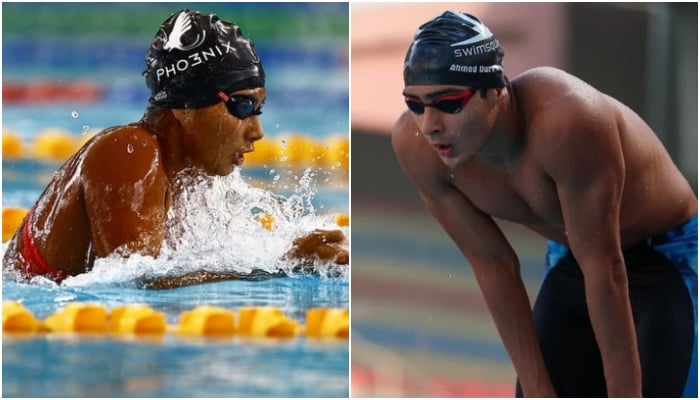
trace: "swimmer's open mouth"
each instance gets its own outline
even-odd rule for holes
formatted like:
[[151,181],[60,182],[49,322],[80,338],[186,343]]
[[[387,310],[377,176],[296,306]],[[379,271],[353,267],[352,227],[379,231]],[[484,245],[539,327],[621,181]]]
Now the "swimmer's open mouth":
[[244,163],[245,159],[244,154],[247,153],[254,151],[254,147],[252,143],[247,145],[243,146],[239,151],[235,153],[234,158],[235,156],[234,160],[235,164],[240,166]]
[[452,145],[448,144],[435,144],[434,147],[438,153],[441,157],[448,157],[452,153],[453,147]]
[[234,158],[234,163],[239,166],[243,164],[245,160],[243,153],[237,152],[236,151]]

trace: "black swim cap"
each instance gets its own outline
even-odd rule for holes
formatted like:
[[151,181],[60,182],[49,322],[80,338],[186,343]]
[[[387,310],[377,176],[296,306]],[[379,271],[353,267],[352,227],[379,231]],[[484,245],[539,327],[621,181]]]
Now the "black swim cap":
[[150,103],[158,106],[170,108],[200,108],[210,106],[222,100],[217,97],[218,92],[222,91],[227,94],[240,89],[261,87],[265,86],[265,76],[262,64],[252,42],[242,34],[239,26],[222,20],[215,14],[206,15],[199,12],[186,9],[174,14],[163,23],[154,38],[145,58],[146,68],[143,73],[147,85],[151,92]]
[[504,52],[499,43],[490,30],[477,17],[459,12],[447,11],[419,27],[409,48],[404,63],[404,85],[459,85],[477,88],[500,88],[505,86],[502,63]]

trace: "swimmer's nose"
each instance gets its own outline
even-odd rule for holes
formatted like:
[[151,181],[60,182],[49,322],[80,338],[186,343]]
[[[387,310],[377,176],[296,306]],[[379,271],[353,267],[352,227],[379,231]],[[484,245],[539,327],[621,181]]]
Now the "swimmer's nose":
[[262,139],[264,135],[262,125],[260,121],[259,117],[252,117],[252,125],[250,129],[247,134],[247,139],[252,142]]
[[420,126],[420,131],[424,136],[429,137],[434,136],[442,131],[441,120],[441,111],[438,110],[432,107],[425,107],[425,112],[421,115]]

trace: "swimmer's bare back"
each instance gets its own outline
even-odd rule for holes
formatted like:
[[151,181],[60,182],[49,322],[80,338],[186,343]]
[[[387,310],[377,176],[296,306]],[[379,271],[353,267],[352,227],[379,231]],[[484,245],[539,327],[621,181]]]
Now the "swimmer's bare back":
[[[157,257],[163,237],[163,226],[166,210],[169,204],[168,179],[161,157],[158,143],[151,132],[136,124],[109,129],[97,135],[75,154],[57,171],[33,208],[31,222],[27,217],[17,231],[24,229],[24,224],[31,223],[29,231],[39,252],[52,267],[69,275],[76,275],[90,270],[96,258],[105,257],[118,249],[125,254],[136,252]],[[3,263],[4,267],[15,264],[24,244],[16,234],[10,242]]]

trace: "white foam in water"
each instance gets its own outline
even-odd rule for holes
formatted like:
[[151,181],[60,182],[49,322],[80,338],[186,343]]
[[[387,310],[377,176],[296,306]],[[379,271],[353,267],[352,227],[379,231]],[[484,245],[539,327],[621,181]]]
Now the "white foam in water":
[[[313,172],[309,169],[300,177],[294,195],[282,197],[265,190],[250,186],[240,175],[238,168],[233,173],[225,177],[207,177],[187,171],[177,178],[177,182],[185,189],[174,199],[167,216],[167,236],[158,258],[135,254],[127,258],[116,255],[96,260],[94,267],[90,272],[66,279],[63,284],[69,286],[82,286],[97,283],[134,283],[145,276],[150,277],[177,275],[200,270],[236,272],[242,274],[249,274],[255,270],[276,273],[282,271],[289,274],[297,264],[285,258],[285,254],[290,250],[293,240],[316,229],[340,229],[335,224],[333,215],[317,216],[311,202],[315,193],[313,185]],[[315,268],[322,276],[339,271],[342,278],[347,279],[347,268],[343,267],[338,270],[327,263],[317,262]],[[268,213],[274,218],[275,230],[267,231],[258,220],[260,213]],[[347,228],[343,228],[344,234],[348,235]]]

